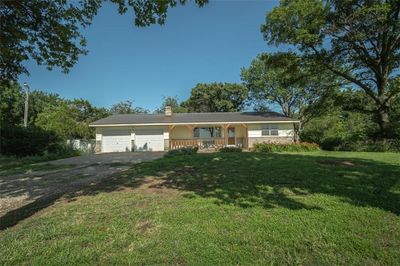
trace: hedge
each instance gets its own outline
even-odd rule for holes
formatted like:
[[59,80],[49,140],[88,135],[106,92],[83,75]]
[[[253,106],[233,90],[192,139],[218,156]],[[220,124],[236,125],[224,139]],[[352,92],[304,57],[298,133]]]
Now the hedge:
[[268,143],[265,142],[261,143],[257,143],[253,145],[253,150],[257,152],[305,152],[316,151],[320,150],[320,148],[318,144],[305,142],[297,143],[286,143],[288,144],[280,143]]

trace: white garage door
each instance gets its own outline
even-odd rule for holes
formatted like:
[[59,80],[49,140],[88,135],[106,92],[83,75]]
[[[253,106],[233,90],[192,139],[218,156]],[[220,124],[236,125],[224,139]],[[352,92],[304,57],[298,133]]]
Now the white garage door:
[[164,149],[164,143],[163,130],[161,129],[136,129],[135,132],[135,150],[140,151],[163,151]]
[[129,129],[108,129],[103,131],[102,146],[102,152],[127,152],[131,151],[131,130]]

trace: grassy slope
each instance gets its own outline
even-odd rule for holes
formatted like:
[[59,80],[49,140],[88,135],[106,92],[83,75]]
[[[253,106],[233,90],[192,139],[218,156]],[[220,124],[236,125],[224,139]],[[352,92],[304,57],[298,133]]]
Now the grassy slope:
[[253,153],[231,154],[203,154],[162,159],[138,165],[123,175],[107,183],[83,192],[79,195],[69,195],[63,200],[15,226],[0,233],[0,264],[14,264],[23,262],[60,264],[67,262],[71,264],[83,263],[210,264],[252,264],[279,263],[294,264],[397,264],[400,260],[400,155],[387,153],[365,153],[321,152],[298,154],[261,154]]

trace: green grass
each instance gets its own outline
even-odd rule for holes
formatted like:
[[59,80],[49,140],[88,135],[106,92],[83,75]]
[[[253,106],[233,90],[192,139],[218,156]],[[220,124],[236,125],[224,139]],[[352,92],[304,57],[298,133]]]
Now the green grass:
[[127,172],[105,183],[70,195],[15,226],[0,232],[0,264],[176,264],[202,265],[229,264],[311,264],[399,265],[400,256],[400,154],[389,153],[309,152],[288,154],[236,153],[220,153],[170,157],[137,165]]

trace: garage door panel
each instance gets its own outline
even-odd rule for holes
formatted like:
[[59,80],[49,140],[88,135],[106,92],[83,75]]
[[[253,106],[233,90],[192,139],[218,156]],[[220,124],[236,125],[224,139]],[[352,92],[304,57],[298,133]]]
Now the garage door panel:
[[163,130],[161,129],[137,129],[135,132],[135,150],[140,151],[163,151],[164,149],[164,143]]
[[102,147],[102,151],[105,152],[127,152],[131,151],[131,130],[129,129],[110,129],[103,132]]

